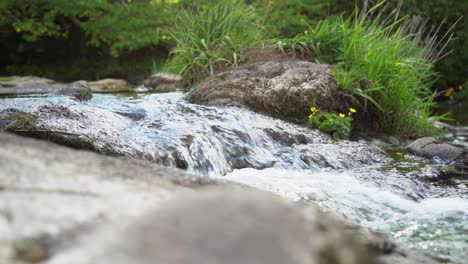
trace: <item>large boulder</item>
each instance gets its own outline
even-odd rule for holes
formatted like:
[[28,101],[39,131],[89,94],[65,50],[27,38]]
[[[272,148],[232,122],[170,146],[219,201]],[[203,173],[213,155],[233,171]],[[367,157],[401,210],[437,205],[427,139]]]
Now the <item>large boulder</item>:
[[347,98],[339,91],[337,84],[331,76],[329,66],[309,62],[291,59],[285,60],[249,63],[239,67],[219,73],[202,81],[189,93],[188,98],[190,102],[202,104],[211,104],[224,103],[228,101],[239,103],[253,110],[265,113],[274,116],[298,120],[302,120],[309,115],[311,106],[315,99],[315,104],[321,111],[336,112],[348,112]]
[[275,263],[436,263],[432,259],[413,251],[404,250],[381,236],[357,225],[320,211],[314,205],[293,203],[269,194],[235,184],[207,178],[191,176],[181,171],[167,168],[139,160],[129,160],[98,155],[90,152],[69,149],[45,142],[0,133],[0,248],[0,263],[40,262],[46,264],[99,263],[134,264],[157,263],[245,263],[250,264]]
[[157,73],[143,80],[143,85],[147,87],[150,87],[152,91],[159,92],[166,92],[175,91],[177,87],[177,86],[182,79],[182,76],[178,75],[179,74],[167,73]]

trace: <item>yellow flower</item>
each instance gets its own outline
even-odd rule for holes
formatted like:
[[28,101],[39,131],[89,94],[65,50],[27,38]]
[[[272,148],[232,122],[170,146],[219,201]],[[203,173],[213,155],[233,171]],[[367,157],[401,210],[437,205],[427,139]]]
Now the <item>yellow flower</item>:
[[309,119],[312,119],[313,117],[312,113],[311,115],[308,116]]
[[463,86],[462,85],[458,85],[458,90],[462,91],[463,90]]
[[339,117],[344,118],[345,116],[345,114],[341,113],[340,112]]
[[316,107],[312,107],[310,108],[311,112],[315,114],[315,113],[319,111],[318,110]]
[[445,94],[446,97],[450,97],[453,93],[454,92],[454,88],[452,87],[450,87]]
[[352,108],[349,108],[349,111],[352,113],[356,113],[356,109]]

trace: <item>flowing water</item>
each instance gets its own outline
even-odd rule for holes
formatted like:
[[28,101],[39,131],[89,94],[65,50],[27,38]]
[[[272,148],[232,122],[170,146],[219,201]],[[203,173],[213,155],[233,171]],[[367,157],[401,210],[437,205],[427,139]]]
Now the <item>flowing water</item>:
[[[56,116],[54,120],[38,120],[52,129],[86,134],[98,142],[113,145],[116,151],[129,156],[143,158],[170,166],[185,168],[201,177],[220,177],[274,192],[292,199],[310,201],[324,209],[355,220],[363,225],[384,233],[403,244],[455,262],[463,263],[468,257],[468,187],[465,182],[453,182],[449,184],[439,184],[432,180],[435,173],[433,164],[424,159],[412,156],[403,149],[395,148],[383,149],[363,143],[344,141],[335,142],[327,136],[302,126],[285,122],[233,106],[211,107],[190,104],[184,101],[181,93],[159,94],[97,95],[88,103],[79,103],[62,96],[50,97],[21,97],[0,99],[0,109],[13,108],[34,112],[44,105],[65,105],[77,118]],[[92,115],[98,116],[93,122]]]

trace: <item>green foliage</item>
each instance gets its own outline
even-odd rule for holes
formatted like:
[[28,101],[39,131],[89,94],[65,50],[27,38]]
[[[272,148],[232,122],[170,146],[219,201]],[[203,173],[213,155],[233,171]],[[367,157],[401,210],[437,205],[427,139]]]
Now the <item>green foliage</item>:
[[6,82],[12,80],[12,79],[13,78],[9,77],[0,76],[0,81],[2,82]]
[[235,65],[242,59],[240,55],[242,50],[255,45],[259,44],[263,37],[263,28],[253,7],[245,5],[243,2],[223,1],[212,6],[203,6],[194,10],[187,9],[183,10],[178,14],[175,26],[172,31],[171,34],[177,44],[176,48],[172,50],[172,59],[170,65],[173,69],[178,69],[181,74],[203,72],[213,75],[215,66],[220,64],[231,65]]
[[[435,87],[441,89],[452,85],[456,85],[465,82],[468,75],[468,52],[466,52],[466,44],[468,40],[467,20],[466,13],[468,9],[468,1],[446,0],[404,0],[401,13],[405,14],[418,16],[428,20],[427,25],[440,26],[440,31],[445,33],[453,26],[454,26],[449,35],[453,33],[453,40],[447,44],[446,50],[451,51],[449,55],[440,60],[435,63],[435,71],[438,72],[440,77],[435,84]],[[427,27],[426,33],[431,30],[431,27]]]
[[352,118],[351,115],[357,111],[353,108],[349,108],[350,112],[346,115],[342,113],[338,114],[332,113],[320,113],[318,109],[314,107],[311,107],[311,113],[308,118],[308,126],[319,130],[325,133],[330,134],[333,138],[338,139],[348,138],[351,127]]
[[0,6],[0,27],[9,32],[20,35],[26,42],[35,42],[44,37],[67,38],[72,28],[77,27],[86,34],[88,44],[99,47],[103,46],[108,47],[112,56],[117,57],[125,50],[129,51],[139,49],[143,47],[152,46],[169,41],[169,36],[167,30],[168,25],[172,24],[176,10],[171,3],[164,1],[114,1],[116,2],[96,0],[79,1],[59,0],[37,0],[33,1],[19,0],[2,0]]
[[435,77],[432,67],[433,60],[437,59],[434,55],[434,47],[420,47],[421,35],[413,32],[411,37],[407,31],[411,23],[407,20],[401,19],[387,25],[374,18],[369,18],[370,13],[364,14],[359,17],[357,13],[348,19],[340,17],[334,17],[326,19],[315,27],[289,41],[285,41],[286,45],[302,52],[306,52],[316,56],[317,60],[334,63],[333,75],[343,89],[353,95],[354,103],[360,105],[363,111],[369,110],[369,104],[378,109],[378,121],[382,130],[386,132],[391,132],[401,135],[421,135],[435,133],[433,123],[441,117],[430,117],[430,109],[433,104],[431,93],[429,88]]

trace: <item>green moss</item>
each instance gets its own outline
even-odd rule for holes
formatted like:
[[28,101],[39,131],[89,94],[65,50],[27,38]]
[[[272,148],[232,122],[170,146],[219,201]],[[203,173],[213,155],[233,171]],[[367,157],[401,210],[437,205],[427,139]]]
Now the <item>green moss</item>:
[[35,127],[36,121],[37,121],[36,117],[30,114],[23,112],[14,112],[16,113],[12,113],[9,117],[9,119],[16,122],[18,126],[20,126],[24,128],[31,128]]
[[4,82],[9,81],[13,80],[12,79],[11,77],[6,77],[0,76],[0,81]]
[[187,163],[183,158],[184,157],[180,157],[180,154],[177,152],[172,152],[172,154],[171,155],[174,161],[176,168],[177,168],[185,170],[188,168],[188,164]]
[[44,237],[38,236],[40,237],[27,238],[16,241],[14,244],[13,258],[17,260],[28,262],[32,262],[34,263],[46,260],[49,256],[49,250],[46,242]]

